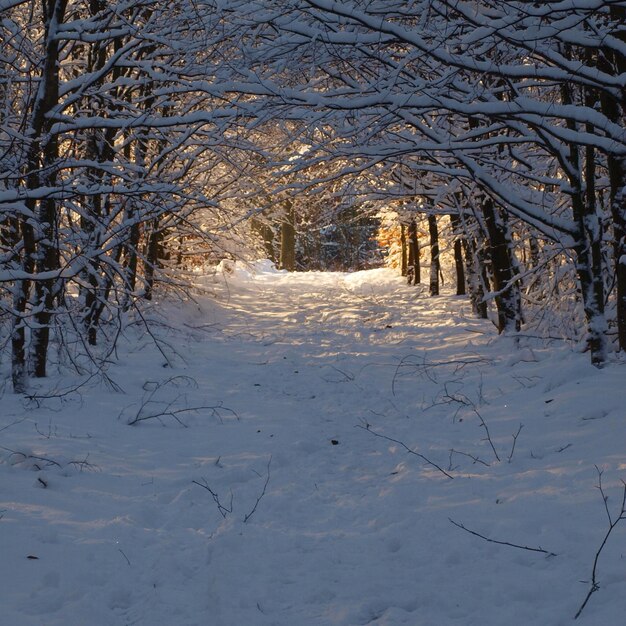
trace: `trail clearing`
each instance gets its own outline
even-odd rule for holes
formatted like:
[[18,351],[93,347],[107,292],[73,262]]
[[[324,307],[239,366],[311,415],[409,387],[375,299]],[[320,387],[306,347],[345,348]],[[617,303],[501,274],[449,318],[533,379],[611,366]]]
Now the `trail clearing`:
[[[155,334],[158,344],[138,326],[131,328],[108,373],[122,392],[93,381],[65,397],[28,401],[4,391],[0,421],[0,596],[2,623],[14,626],[293,626],[334,625],[481,626],[570,624],[590,588],[593,561],[612,520],[618,519],[626,474],[626,449],[624,364],[614,363],[599,372],[564,342],[498,338],[491,323],[471,318],[466,300],[447,295],[431,298],[388,271],[286,274],[261,267],[202,279],[215,296],[169,306]],[[597,589],[577,622],[583,624],[621,624],[626,611],[626,522],[616,524],[597,563]],[[41,382],[31,391],[44,395],[73,384],[66,373]],[[606,510],[598,484],[600,469]]]

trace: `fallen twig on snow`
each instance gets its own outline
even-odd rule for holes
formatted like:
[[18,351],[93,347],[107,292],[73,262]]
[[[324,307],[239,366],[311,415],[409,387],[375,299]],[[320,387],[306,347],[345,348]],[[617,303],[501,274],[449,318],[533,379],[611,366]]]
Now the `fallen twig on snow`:
[[511,463],[512,458],[514,454],[517,439],[524,425],[520,423],[519,427],[516,433],[512,435],[513,439],[512,448],[511,446],[511,451],[508,457],[508,463]]
[[417,456],[436,469],[450,479],[453,479],[454,477],[438,465],[423,455],[411,449],[403,442],[387,436],[372,431],[368,423],[368,426],[357,425],[356,427],[364,430],[379,438],[385,439],[401,446],[409,453]]
[[622,479],[623,489],[620,512],[617,517],[613,519],[608,507],[608,496],[605,494],[602,483],[602,476],[603,472],[596,466],[598,474],[598,488],[602,496],[605,510],[608,518],[609,526],[599,547],[594,557],[590,587],[584,600],[573,619],[577,619],[581,614],[591,597],[600,587],[597,577],[597,569],[599,558],[611,534],[619,522],[626,519],[626,483]]
[[449,521],[454,525],[463,530],[488,542],[507,546],[529,551],[542,553],[547,555],[547,557],[557,557],[556,553],[544,549],[540,547],[533,547],[525,546],[506,541],[495,540],[470,529],[464,526],[464,525],[449,518]]
[[[198,383],[192,378],[185,376],[173,376],[161,382],[153,381],[147,381],[143,387],[146,392],[135,415],[128,419],[127,424],[132,426],[144,421],[155,419],[161,421],[161,418],[168,417],[172,418],[182,426],[187,427],[180,416],[186,413],[209,411],[213,417],[217,417],[221,422],[223,413],[232,415],[238,419],[237,413],[233,410],[224,406],[221,401],[214,405],[200,405],[188,407],[174,408],[179,400],[186,400],[186,394],[178,394],[174,399],[169,401],[161,400],[155,397],[158,392],[169,386],[178,387],[182,386],[196,388]],[[120,413],[119,418],[129,408],[125,407]]]
[[217,506],[219,511],[223,518],[226,518],[228,514],[232,513],[233,507],[233,494],[231,490],[230,495],[230,502],[228,507],[224,506],[221,502],[218,494],[212,490],[204,478],[202,483],[195,480],[191,482],[203,488],[209,492]]
[[490,464],[484,461],[478,457],[471,454],[460,451],[454,449],[450,449],[449,462],[449,471],[452,471],[452,458],[454,454],[456,454],[472,459],[473,463],[474,464],[478,463],[490,468]]
[[246,524],[255,512],[261,500],[265,495],[270,478],[270,467],[272,458],[270,455],[267,465],[267,471],[266,478],[263,489],[261,493],[258,497],[252,509],[249,513],[245,515],[243,522]]

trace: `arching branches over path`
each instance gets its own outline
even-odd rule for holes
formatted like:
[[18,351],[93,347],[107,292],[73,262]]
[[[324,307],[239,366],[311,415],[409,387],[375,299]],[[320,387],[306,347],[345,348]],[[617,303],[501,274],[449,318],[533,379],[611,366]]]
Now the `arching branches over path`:
[[351,162],[352,171],[376,168],[382,163],[409,163],[416,179],[433,178],[469,187],[478,186],[502,211],[529,224],[541,236],[573,251],[588,324],[592,360],[599,366],[606,357],[605,284],[612,284],[605,274],[606,252],[602,247],[607,220],[613,248],[610,255],[617,284],[616,308],[620,347],[626,349],[626,245],[624,238],[626,219],[626,151],[625,116],[626,60],[625,2],[607,0],[530,3],[517,1],[459,2],[455,0],[372,1],[297,0],[265,3],[234,0],[225,3],[245,50],[235,79],[227,88],[264,107],[264,114],[299,119],[309,130],[306,160],[310,163],[336,158]]

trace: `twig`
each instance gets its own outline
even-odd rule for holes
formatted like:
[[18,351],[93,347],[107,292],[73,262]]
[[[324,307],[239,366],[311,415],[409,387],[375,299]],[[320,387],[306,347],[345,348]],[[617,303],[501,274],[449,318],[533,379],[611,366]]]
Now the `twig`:
[[231,490],[230,497],[230,502],[229,507],[223,506],[219,498],[219,495],[210,488],[205,479],[203,479],[203,483],[193,480],[192,483],[197,485],[203,488],[209,492],[217,506],[219,511],[223,518],[226,518],[228,514],[232,513],[233,507],[233,495]]
[[27,415],[23,417],[16,420],[15,421],[0,428],[0,432],[1,432],[28,419],[30,415]]
[[449,521],[454,525],[461,529],[488,542],[512,547],[529,551],[542,553],[547,555],[549,557],[557,557],[556,553],[548,551],[540,547],[536,548],[512,543],[511,542],[495,540],[470,529],[469,529],[462,524],[457,522],[450,518]]
[[508,463],[511,463],[512,458],[514,454],[517,439],[524,425],[520,423],[519,427],[516,433],[512,435],[513,439],[512,448],[511,446],[511,451],[508,457]]
[[489,443],[494,455],[498,462],[502,461],[501,460],[497,452],[493,442],[487,425],[484,419],[478,410],[474,407],[471,407],[481,422],[481,426],[485,429],[486,434],[486,438]]
[[122,550],[118,548],[118,550],[122,555],[125,559],[129,566],[130,568],[131,564],[131,563],[127,556]]
[[87,376],[87,378],[81,382],[66,388],[52,390],[45,394],[25,394],[25,400],[34,403],[37,407],[41,407],[41,402],[45,400],[56,399],[64,399],[70,396],[77,394],[79,390],[89,384],[94,379],[99,378],[105,381],[115,393],[124,393],[123,388],[114,381],[107,375],[102,366],[98,366],[98,371]]
[[[132,426],[144,421],[166,417],[170,417],[186,428],[188,427],[179,416],[185,413],[203,411],[210,411],[212,416],[222,420],[222,413],[228,413],[239,419],[239,417],[235,411],[223,405],[221,401],[214,405],[203,405],[181,408],[173,408],[180,399],[186,400],[185,394],[179,394],[171,401],[160,400],[154,397],[158,392],[170,385],[177,388],[182,386],[196,388],[198,383],[192,378],[187,376],[173,376],[161,382],[147,380],[143,387],[145,392],[139,407],[134,416],[128,420],[127,424]],[[130,407],[126,406],[120,413],[119,418]],[[151,412],[147,412],[148,407],[155,407]]]
[[622,521],[626,519],[626,483],[622,479],[623,489],[620,511],[617,517],[613,519],[608,506],[608,496],[605,494],[602,483],[602,476],[603,472],[596,466],[598,474],[598,488],[602,496],[605,510],[609,522],[609,526],[599,547],[594,557],[590,587],[584,600],[577,612],[574,619],[579,617],[593,594],[599,590],[600,586],[597,580],[597,569],[599,558],[611,534],[616,526]]
[[469,458],[472,459],[472,460],[474,464],[479,463],[487,467],[490,467],[490,464],[475,456],[471,454],[452,449],[450,449],[450,458],[452,458],[452,455],[455,454],[461,455]]
[[450,479],[455,478],[438,465],[420,453],[413,450],[401,441],[395,439],[372,431],[368,424],[367,427],[360,425],[355,426],[370,433],[374,436],[380,438],[393,442],[403,447],[407,452],[420,458]]
[[246,523],[252,516],[255,512],[261,500],[264,496],[270,479],[270,468],[272,457],[270,455],[267,465],[267,473],[266,478],[263,489],[260,495],[258,496],[254,506],[250,512],[244,516],[244,523]]
[[81,471],[84,469],[90,469],[94,471],[98,471],[98,467],[88,462],[87,459],[89,455],[86,456],[84,460],[79,461],[75,460],[69,461],[64,464],[54,459],[37,455],[29,454],[11,449],[1,445],[0,448],[10,452],[9,459],[14,456],[21,456],[23,460],[15,462],[16,464],[28,460],[34,461],[33,464],[34,468],[40,471],[42,468],[36,461],[42,462],[44,467],[54,466],[63,469],[69,466],[74,466],[79,467]]
[[414,355],[410,355],[402,358],[396,367],[392,381],[392,394],[396,396],[396,381],[400,374],[400,369],[409,367],[415,369],[420,376],[425,375],[431,382],[438,383],[438,379],[431,370],[442,367],[453,366],[453,374],[457,374],[468,366],[472,365],[489,364],[490,360],[479,357],[469,357],[465,359],[452,360],[448,361],[431,362],[427,361],[426,357],[418,357]]

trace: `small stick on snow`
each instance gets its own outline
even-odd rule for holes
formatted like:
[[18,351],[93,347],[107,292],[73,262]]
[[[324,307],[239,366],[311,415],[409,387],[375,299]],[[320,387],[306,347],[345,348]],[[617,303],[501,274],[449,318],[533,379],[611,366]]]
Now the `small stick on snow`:
[[512,435],[513,439],[513,441],[511,451],[508,457],[508,463],[511,463],[512,458],[514,454],[517,439],[523,427],[523,424],[520,424],[518,429],[516,433]]
[[206,479],[202,479],[205,481],[203,483],[193,480],[192,483],[197,485],[203,488],[209,492],[217,506],[219,511],[223,518],[226,518],[227,514],[232,513],[233,507],[233,495],[231,490],[231,495],[229,507],[224,506],[221,502],[217,493],[212,490],[206,481]]
[[591,582],[589,590],[583,602],[575,615],[574,619],[578,619],[591,597],[600,587],[597,577],[597,569],[599,558],[612,532],[619,522],[626,519],[626,483],[622,480],[623,488],[621,507],[618,515],[614,520],[608,507],[608,497],[605,493],[602,483],[602,476],[603,472],[596,466],[598,474],[598,488],[602,496],[605,510],[608,518],[609,526],[599,547],[595,555],[592,570]]
[[540,547],[537,548],[515,544],[511,542],[495,540],[470,529],[469,529],[462,524],[453,520],[449,517],[449,521],[454,525],[463,530],[488,542],[512,547],[529,551],[542,553],[547,555],[549,557],[557,557],[556,553],[544,549]]
[[270,468],[272,457],[270,456],[267,466],[267,473],[266,478],[263,489],[261,493],[258,497],[254,506],[250,512],[244,516],[244,523],[247,523],[252,516],[255,512],[261,500],[264,496],[270,479]]
[[365,430],[375,436],[395,443],[403,447],[409,453],[419,457],[423,460],[428,464],[435,468],[443,474],[450,479],[455,478],[438,465],[430,460],[422,454],[415,451],[410,448],[405,444],[401,441],[395,439],[375,432],[370,429],[369,426],[365,427],[361,425],[357,425],[356,427]]

